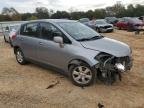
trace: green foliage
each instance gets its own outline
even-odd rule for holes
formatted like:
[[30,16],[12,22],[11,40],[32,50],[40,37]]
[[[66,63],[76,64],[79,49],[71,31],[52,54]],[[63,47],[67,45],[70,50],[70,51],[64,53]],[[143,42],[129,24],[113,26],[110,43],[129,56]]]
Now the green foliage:
[[0,15],[0,21],[12,21],[11,17],[7,15]]
[[94,18],[98,19],[107,17],[108,16],[114,16],[119,18],[122,17],[135,17],[144,16],[144,5],[141,5],[139,4],[135,6],[131,4],[130,4],[126,7],[122,4],[119,2],[115,4],[115,5],[101,9],[89,10],[85,12],[83,11],[72,11],[68,12],[64,11],[59,11],[55,12],[52,10],[48,10],[48,9],[44,7],[40,7],[36,8],[35,12],[33,13],[27,13],[19,14],[19,12],[15,9],[11,7],[12,8],[3,8],[2,13],[0,15],[0,21],[14,21],[21,20],[25,21],[28,20],[45,19],[52,18],[57,19],[61,18],[60,19],[64,18],[77,20],[81,18],[85,18],[85,17],[90,19]]
[[78,20],[78,19],[86,17],[86,16],[85,12],[72,12],[70,13],[71,19]]
[[18,13],[19,12],[12,7],[10,8],[5,8],[7,7],[3,8],[2,13],[0,17],[0,21],[17,21],[21,20],[21,15]]
[[70,14],[68,12],[64,11],[57,11],[56,13],[52,14],[51,18],[56,19],[60,18],[60,19],[64,18],[68,18],[69,19],[70,18]]
[[38,9],[37,7],[35,11],[37,12],[35,13],[38,19],[48,19],[49,17],[49,12],[47,8],[43,7],[38,7]]
[[96,9],[94,12],[94,17],[98,19],[105,18],[106,16],[106,10],[102,9]]
[[24,21],[28,20],[34,15],[31,13],[23,13],[25,14],[21,14],[21,20]]
[[26,20],[35,20],[39,19],[35,16],[31,16],[31,17]]
[[9,15],[10,16],[19,14],[17,10],[16,11],[13,7],[9,8],[5,8],[7,7],[3,8],[2,13],[2,15]]

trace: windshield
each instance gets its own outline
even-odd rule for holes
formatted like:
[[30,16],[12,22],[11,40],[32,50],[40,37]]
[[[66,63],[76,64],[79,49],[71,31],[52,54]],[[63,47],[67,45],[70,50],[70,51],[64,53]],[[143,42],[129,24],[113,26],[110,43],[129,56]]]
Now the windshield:
[[99,21],[101,20],[97,21],[96,20],[96,24],[107,24],[107,22],[103,20]]
[[62,30],[64,30],[72,37],[76,40],[87,39],[93,38],[93,37],[97,36],[98,37],[102,37],[102,36],[92,29],[86,26],[85,25],[78,22],[62,22],[58,24],[64,29]]

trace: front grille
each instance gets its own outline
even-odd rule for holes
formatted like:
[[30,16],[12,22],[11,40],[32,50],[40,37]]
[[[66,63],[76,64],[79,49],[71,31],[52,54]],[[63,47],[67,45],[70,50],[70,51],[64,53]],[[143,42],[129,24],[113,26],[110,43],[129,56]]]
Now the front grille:
[[106,26],[103,28],[111,28],[113,26]]

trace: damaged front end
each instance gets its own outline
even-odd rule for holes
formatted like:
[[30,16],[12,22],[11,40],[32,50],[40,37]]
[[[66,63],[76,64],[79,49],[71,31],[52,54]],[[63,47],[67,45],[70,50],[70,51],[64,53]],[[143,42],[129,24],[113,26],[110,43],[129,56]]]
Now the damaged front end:
[[121,73],[131,69],[132,65],[132,60],[130,56],[118,57],[116,57],[112,55],[105,53],[101,52],[103,53],[100,53],[94,58],[99,61],[99,64],[96,65],[97,71],[98,69],[98,78],[108,84],[110,84],[114,83],[117,79],[121,80],[122,78]]

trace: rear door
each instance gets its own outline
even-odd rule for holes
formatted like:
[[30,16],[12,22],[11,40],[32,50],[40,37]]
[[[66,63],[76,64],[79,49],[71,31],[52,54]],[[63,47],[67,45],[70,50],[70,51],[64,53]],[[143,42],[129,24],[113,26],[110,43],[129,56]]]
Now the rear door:
[[20,46],[26,58],[32,59],[35,60],[37,59],[37,49],[38,45],[37,45],[39,38],[40,34],[39,36],[39,23],[33,22],[35,23],[30,23],[26,24],[21,27],[19,39],[21,44]]

